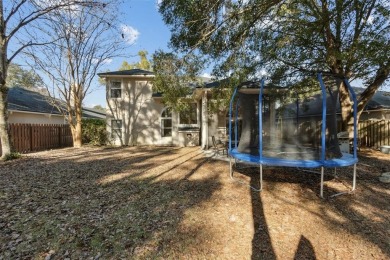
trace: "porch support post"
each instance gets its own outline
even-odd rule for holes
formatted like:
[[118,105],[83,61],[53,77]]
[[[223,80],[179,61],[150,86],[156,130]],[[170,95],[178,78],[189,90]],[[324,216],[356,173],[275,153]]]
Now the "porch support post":
[[273,101],[269,103],[270,107],[270,113],[269,130],[269,134],[271,138],[270,142],[272,143],[270,144],[275,144],[277,143],[276,126],[275,127],[276,119],[276,106],[274,101]]
[[203,95],[202,96],[202,104],[201,123],[201,145],[202,149],[208,149],[209,146],[208,141],[208,111],[207,107],[208,107],[207,91],[204,91]]

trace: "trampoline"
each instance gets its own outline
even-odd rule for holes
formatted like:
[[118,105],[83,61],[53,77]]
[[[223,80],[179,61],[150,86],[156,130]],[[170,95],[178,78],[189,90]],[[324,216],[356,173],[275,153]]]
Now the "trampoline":
[[[233,180],[233,161],[259,166],[259,188],[250,187],[258,191],[263,190],[263,166],[274,166],[304,168],[318,168],[321,176],[320,187],[320,197],[323,198],[324,180],[324,168],[335,168],[353,166],[353,176],[351,192],[355,190],[356,186],[357,142],[357,119],[356,115],[357,107],[356,96],[347,79],[323,73],[318,73],[316,78],[311,77],[307,79],[299,78],[285,86],[265,85],[265,80],[244,82],[235,88],[230,101],[229,112],[229,139],[228,152],[230,159],[230,176]],[[353,132],[349,138],[351,149],[341,150],[337,136],[337,110],[340,106],[339,97],[339,91],[342,84],[347,87],[352,105]],[[334,195],[342,194],[347,192],[342,192]]]

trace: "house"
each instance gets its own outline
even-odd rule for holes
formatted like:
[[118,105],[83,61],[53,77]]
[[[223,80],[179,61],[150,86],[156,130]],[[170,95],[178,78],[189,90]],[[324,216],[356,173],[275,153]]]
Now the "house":
[[[362,121],[367,120],[390,120],[390,92],[384,91],[377,91],[372,98],[368,103],[364,109],[360,117],[361,122]],[[356,93],[360,93],[365,89],[361,89],[357,88],[355,89]]]
[[191,110],[186,113],[179,113],[164,105],[160,94],[154,93],[152,88],[154,73],[149,71],[138,69],[100,73],[97,75],[106,80],[106,90],[107,104],[106,108],[107,116],[107,129],[110,135],[111,143],[115,145],[162,145],[185,146],[200,146],[207,149],[211,143],[211,137],[216,135],[220,137],[226,133],[226,112],[210,114],[207,109],[209,101],[211,97],[211,90],[215,85],[206,83],[203,87],[195,87],[192,94],[195,101],[191,104]]
[[[9,89],[7,98],[8,104],[8,123],[35,124],[68,124],[65,118],[54,104],[53,99],[38,90],[32,90],[19,87],[14,87]],[[87,108],[83,108],[83,118],[96,118],[105,119],[106,115],[102,112],[94,109]]]
[[[372,120],[390,120],[390,92],[382,91],[377,91],[369,101],[363,110],[360,116],[359,121]],[[322,109],[321,95],[316,95],[308,102],[306,102],[305,108],[299,108],[299,117],[320,117]],[[353,89],[357,95],[357,99],[359,99],[359,95],[365,90],[362,88],[358,88],[354,87]],[[340,120],[341,118],[341,110],[340,105],[341,104],[337,103],[336,112]],[[289,105],[290,110],[294,110],[296,113],[296,104]]]

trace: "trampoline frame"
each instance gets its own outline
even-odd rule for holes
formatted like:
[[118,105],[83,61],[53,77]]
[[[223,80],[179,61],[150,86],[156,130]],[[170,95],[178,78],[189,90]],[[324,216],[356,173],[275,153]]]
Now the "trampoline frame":
[[[311,160],[283,159],[263,156],[263,134],[259,134],[263,132],[263,117],[261,110],[263,105],[264,83],[264,79],[260,80],[259,103],[258,107],[259,125],[258,131],[259,141],[259,155],[244,154],[237,151],[238,137],[238,117],[239,99],[235,108],[235,131],[234,140],[235,148],[232,147],[232,114],[234,101],[238,91],[243,85],[236,86],[231,98],[229,108],[229,141],[228,152],[230,164],[230,179],[246,184],[242,181],[235,179],[233,175],[233,165],[232,161],[234,158],[236,166],[237,161],[258,165],[259,165],[259,189],[248,184],[251,189],[259,192],[263,190],[263,165],[270,166],[296,167],[299,168],[320,168],[321,181],[320,182],[320,197],[323,198],[324,178],[324,168],[336,168],[340,167],[353,166],[352,188],[348,191],[337,193],[331,196],[332,197],[347,193],[353,192],[356,188],[356,165],[358,161],[357,154],[357,102],[356,95],[351,86],[347,78],[341,78],[349,91],[351,99],[353,103],[353,154],[343,153],[341,158],[327,159],[325,158],[326,132],[326,120],[327,102],[326,98],[322,98],[322,116],[321,139],[321,150],[319,160]],[[326,97],[326,88],[322,78],[322,73],[318,73],[317,76],[323,97]]]

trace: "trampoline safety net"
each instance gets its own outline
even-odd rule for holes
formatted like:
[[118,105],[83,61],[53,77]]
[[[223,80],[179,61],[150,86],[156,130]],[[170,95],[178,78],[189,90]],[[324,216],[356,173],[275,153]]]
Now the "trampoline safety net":
[[[234,132],[236,136],[231,136],[234,145],[229,147],[235,150],[239,153],[271,158],[294,160],[325,160],[341,158],[343,154],[340,150],[338,135],[339,125],[341,121],[337,114],[340,109],[339,92],[347,90],[350,86],[346,80],[329,76],[323,76],[319,74],[317,78],[313,77],[304,79],[298,79],[294,82],[281,86],[264,85],[264,81],[260,82],[245,82],[236,88],[231,100],[230,111],[230,132]],[[355,97],[351,95],[351,104]]]

